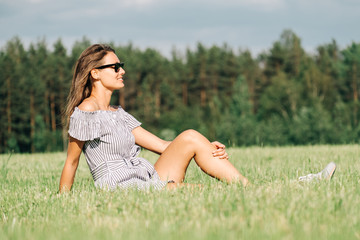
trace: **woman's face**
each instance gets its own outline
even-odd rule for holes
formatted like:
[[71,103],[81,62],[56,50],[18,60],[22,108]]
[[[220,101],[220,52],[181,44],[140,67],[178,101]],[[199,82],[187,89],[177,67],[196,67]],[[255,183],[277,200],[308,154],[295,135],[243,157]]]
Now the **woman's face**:
[[[124,73],[125,75],[125,71],[123,68],[119,68],[118,72],[115,71],[115,66],[111,66],[101,69],[96,69],[98,74],[98,78],[104,87],[107,88],[112,91],[117,90],[123,87],[124,87],[123,78]],[[120,63],[119,59],[118,58],[115,53],[111,52],[108,52],[104,57],[102,62],[102,66],[107,65],[115,64],[116,63]]]

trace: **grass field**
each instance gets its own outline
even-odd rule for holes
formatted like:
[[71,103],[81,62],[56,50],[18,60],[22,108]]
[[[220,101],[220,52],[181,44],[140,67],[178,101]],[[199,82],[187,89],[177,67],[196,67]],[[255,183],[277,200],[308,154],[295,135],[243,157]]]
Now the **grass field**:
[[[0,155],[0,239],[229,239],[360,239],[360,147],[356,145],[340,146],[270,147],[233,148],[228,150],[232,162],[253,184],[244,190],[239,184],[229,185],[217,181],[207,176],[192,163],[189,167],[186,182],[200,183],[204,186],[201,190],[182,189],[167,191],[140,192],[135,190],[108,192],[95,189],[87,165],[82,157],[71,194],[57,195],[59,179],[66,153],[30,154],[13,154],[9,160],[9,155]],[[334,177],[330,182],[322,182],[303,184],[296,182],[297,177],[312,172],[318,172],[330,161],[336,162],[338,167]],[[157,155],[143,151],[142,156],[154,162]]]

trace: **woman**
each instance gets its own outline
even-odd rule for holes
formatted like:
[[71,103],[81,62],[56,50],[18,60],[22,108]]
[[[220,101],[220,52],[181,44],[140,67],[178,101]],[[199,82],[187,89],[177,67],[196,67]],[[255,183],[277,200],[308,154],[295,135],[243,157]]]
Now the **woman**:
[[[70,190],[73,183],[81,152],[83,151],[96,186],[109,189],[133,187],[140,189],[147,189],[151,188],[160,189],[164,187],[170,188],[181,185],[185,177],[186,170],[193,157],[196,163],[204,172],[213,177],[230,183],[239,181],[245,187],[249,181],[230,163],[224,145],[218,142],[211,143],[201,134],[193,130],[184,131],[172,141],[164,141],[141,127],[141,123],[120,107],[110,106],[110,101],[113,91],[121,89],[124,85],[123,77],[125,73],[124,66],[119,60],[112,48],[106,45],[94,44],[85,50],[80,56],[76,64],[66,110],[66,114],[70,138],[67,157],[61,176],[59,188],[61,192]],[[159,158],[153,167],[146,159],[138,157],[140,146],[159,154]]]

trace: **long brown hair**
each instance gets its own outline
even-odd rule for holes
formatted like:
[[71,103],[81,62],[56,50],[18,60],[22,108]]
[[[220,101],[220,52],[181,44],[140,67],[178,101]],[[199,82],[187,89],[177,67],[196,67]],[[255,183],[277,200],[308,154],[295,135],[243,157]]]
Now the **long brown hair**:
[[92,88],[92,84],[90,75],[90,71],[95,68],[100,66],[102,60],[107,53],[111,52],[115,53],[115,50],[109,46],[104,44],[94,44],[83,51],[76,62],[70,90],[67,100],[66,108],[64,113],[65,123],[65,127],[68,128],[69,122],[70,117],[74,110],[76,106],[80,105],[82,101],[86,98],[90,96]]

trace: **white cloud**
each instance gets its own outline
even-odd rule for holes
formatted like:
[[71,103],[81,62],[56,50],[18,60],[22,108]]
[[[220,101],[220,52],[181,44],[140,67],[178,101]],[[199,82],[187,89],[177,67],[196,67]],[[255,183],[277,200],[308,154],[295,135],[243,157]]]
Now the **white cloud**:
[[253,10],[264,11],[272,11],[284,8],[286,4],[286,0],[221,0],[223,1],[215,0],[198,0],[198,2],[202,2],[204,4],[208,4],[221,6],[228,7],[238,7],[249,8]]
[[36,4],[43,2],[45,1],[43,0],[27,0],[31,3]]
[[147,7],[161,3],[165,3],[168,1],[160,0],[123,0],[118,2],[118,6],[130,8],[138,8],[142,9],[145,7]]
[[170,5],[181,6],[179,5],[186,6],[200,6],[207,7],[211,6],[226,7],[240,7],[249,8],[253,10],[264,11],[271,11],[275,10],[282,9],[285,5],[286,0],[220,0],[222,1],[216,0],[120,0],[122,1],[117,1],[117,5],[130,8],[139,8],[141,9],[145,7],[150,8],[161,5],[163,6],[165,5],[172,6]]
[[53,1],[55,0],[15,0],[11,1],[7,0],[2,1],[7,3],[7,4],[24,5],[26,6],[28,4],[34,5],[35,4],[44,3],[48,3]]
[[131,5],[142,6],[151,4],[162,1],[160,0],[161,1],[157,0],[124,0],[123,2],[126,4]]
[[285,0],[237,0],[239,1],[233,0],[227,0],[230,2],[234,4],[238,3],[239,5],[246,6],[253,8],[257,8],[263,10],[273,10],[283,8],[285,5]]

